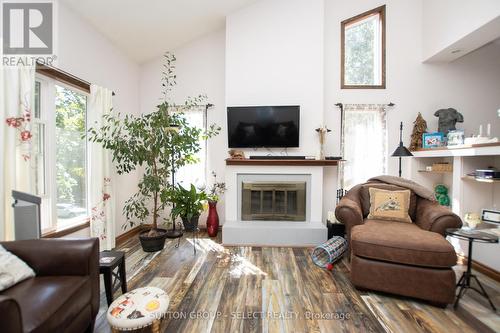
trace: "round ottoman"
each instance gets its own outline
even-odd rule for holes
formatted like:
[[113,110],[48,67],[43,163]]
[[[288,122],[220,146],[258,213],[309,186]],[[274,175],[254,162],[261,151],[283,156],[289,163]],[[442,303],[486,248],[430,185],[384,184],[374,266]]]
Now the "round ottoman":
[[107,319],[113,332],[134,330],[146,327],[152,325],[152,332],[160,332],[160,321],[167,311],[169,303],[169,297],[163,290],[155,287],[144,287],[133,290],[122,295],[111,304],[107,312]]

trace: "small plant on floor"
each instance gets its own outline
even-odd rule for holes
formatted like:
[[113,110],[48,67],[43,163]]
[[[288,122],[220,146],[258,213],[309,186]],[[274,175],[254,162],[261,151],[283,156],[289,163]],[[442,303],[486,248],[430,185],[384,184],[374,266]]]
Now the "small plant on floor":
[[175,65],[175,56],[166,52],[162,79],[163,93],[163,101],[154,112],[148,114],[123,116],[114,113],[104,116],[101,128],[89,128],[89,141],[101,144],[104,148],[112,151],[113,160],[118,174],[125,174],[142,167],[144,172],[138,186],[138,190],[132,197],[127,200],[123,209],[128,221],[123,227],[136,225],[135,219],[142,223],[151,218],[152,226],[147,236],[156,237],[165,232],[158,229],[158,222],[162,211],[169,206],[170,194],[172,189],[171,178],[172,173],[185,165],[197,162],[196,154],[201,150],[200,139],[207,139],[219,133],[220,127],[212,125],[205,131],[189,125],[185,115],[191,110],[206,105],[206,96],[200,95],[194,98],[188,98],[183,105],[177,105],[171,102],[169,96],[172,89],[176,84]]
[[170,200],[174,206],[171,212],[173,220],[178,217],[182,219],[184,226],[187,231],[195,231],[198,226],[199,217],[204,208],[204,204],[208,198],[207,194],[203,191],[199,190],[192,184],[188,190],[181,185],[177,185],[169,194]]

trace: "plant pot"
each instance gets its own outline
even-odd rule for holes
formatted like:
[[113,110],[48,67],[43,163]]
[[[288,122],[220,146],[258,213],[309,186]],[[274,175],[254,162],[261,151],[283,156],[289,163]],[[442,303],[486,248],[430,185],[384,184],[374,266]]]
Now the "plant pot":
[[142,247],[145,252],[155,252],[159,251],[163,249],[166,237],[166,230],[162,229],[157,229],[157,230],[160,234],[152,237],[148,236],[149,230],[141,232],[139,235],[140,242]]
[[216,237],[218,233],[219,223],[219,217],[217,211],[217,202],[215,201],[209,201],[208,203],[209,207],[209,211],[206,223],[208,235],[211,237]]
[[191,232],[194,231],[196,231],[198,227],[199,215],[196,215],[189,219],[186,217],[181,217],[182,221],[183,221],[184,229]]

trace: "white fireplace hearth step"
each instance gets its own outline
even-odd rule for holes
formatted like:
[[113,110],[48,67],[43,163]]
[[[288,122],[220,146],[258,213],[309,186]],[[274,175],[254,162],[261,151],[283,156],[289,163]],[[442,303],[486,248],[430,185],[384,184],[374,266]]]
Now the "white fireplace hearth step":
[[315,246],[327,241],[327,228],[322,222],[277,222],[257,221],[231,222],[227,221],[223,226],[222,239],[223,245],[246,246]]

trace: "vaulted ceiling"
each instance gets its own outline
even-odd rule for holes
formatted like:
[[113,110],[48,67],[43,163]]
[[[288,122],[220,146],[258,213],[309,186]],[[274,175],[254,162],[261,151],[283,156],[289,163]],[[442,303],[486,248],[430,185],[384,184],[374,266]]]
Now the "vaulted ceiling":
[[145,62],[160,55],[167,50],[171,50],[208,33],[224,27],[226,15],[258,0],[120,0],[61,0],[111,41],[132,59],[140,63]]

